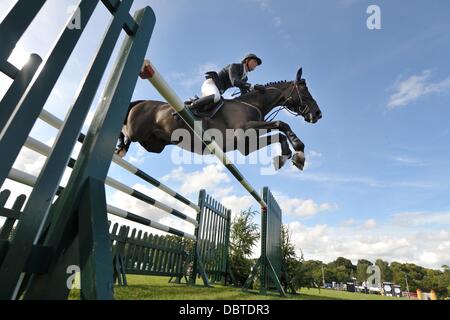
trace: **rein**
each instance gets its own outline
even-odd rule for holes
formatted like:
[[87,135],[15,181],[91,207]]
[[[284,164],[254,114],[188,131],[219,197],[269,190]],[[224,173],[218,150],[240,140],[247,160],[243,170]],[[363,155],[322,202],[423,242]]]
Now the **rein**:
[[[278,88],[274,87],[269,87],[265,89],[270,89],[277,90],[280,94],[270,105],[274,106],[278,105],[278,109],[271,112],[263,119],[262,118],[262,114],[259,108],[247,102],[243,101],[237,101],[240,103],[244,104],[253,108],[257,110],[261,115],[261,119],[265,121],[269,122],[273,120],[277,116],[280,111],[284,109],[292,115],[297,117],[301,115],[305,115],[309,110],[308,106],[304,104],[303,99],[300,93],[297,82],[294,82],[291,90],[288,96],[284,96],[284,91]],[[298,108],[298,112],[293,111],[289,109],[286,105],[293,99],[292,95],[295,89],[298,95],[300,101],[300,105]],[[280,100],[284,98],[283,102],[280,105]],[[302,110],[299,109],[302,108]]]
[[[295,81],[290,92],[288,96],[286,97],[282,94],[285,92],[275,87],[270,87],[270,89],[274,89],[279,91],[281,93],[279,97],[271,104],[273,105],[277,105],[282,98],[284,98],[284,100],[280,105],[277,110],[273,111],[263,120],[269,122],[271,121],[277,116],[280,111],[284,109],[292,115],[298,117],[298,116],[306,114],[309,110],[308,106],[304,104],[302,96],[301,97],[297,83]],[[295,88],[295,91],[296,89],[300,102],[299,112],[295,112],[291,110],[286,106],[289,102],[289,101],[294,99],[293,98],[292,96]],[[303,110],[300,110],[300,107],[304,107]]]

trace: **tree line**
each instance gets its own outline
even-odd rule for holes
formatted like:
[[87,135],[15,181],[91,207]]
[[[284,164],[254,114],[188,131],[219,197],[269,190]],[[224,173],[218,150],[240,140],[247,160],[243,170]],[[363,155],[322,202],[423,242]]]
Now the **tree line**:
[[[317,260],[307,260],[299,247],[300,255],[298,257],[296,248],[292,241],[288,227],[283,224],[281,234],[282,244],[281,248],[283,261],[289,277],[281,279],[285,287],[289,286],[299,290],[303,288],[321,288],[326,283],[341,283],[354,282],[355,278],[358,285],[365,283],[370,275],[367,272],[369,267],[375,265],[379,267],[382,282],[391,282],[400,286],[402,291],[415,292],[417,288],[426,293],[434,290],[439,298],[448,298],[450,288],[450,269],[448,265],[443,265],[441,270],[426,268],[412,263],[390,262],[378,259],[374,262],[364,259],[360,259],[355,266],[351,260],[344,257],[337,257],[334,261],[327,263]],[[232,222],[230,236],[230,263],[237,280],[242,285],[246,280],[255,261],[251,257],[253,249],[260,237],[259,227],[252,219],[257,212],[250,209],[237,215]]]

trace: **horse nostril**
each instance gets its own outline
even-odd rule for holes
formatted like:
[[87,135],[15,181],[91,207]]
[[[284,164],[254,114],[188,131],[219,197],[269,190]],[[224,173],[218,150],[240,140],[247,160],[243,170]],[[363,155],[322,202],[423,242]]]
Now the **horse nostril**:
[[323,118],[322,117],[322,113],[319,111],[316,112],[316,117],[319,119]]

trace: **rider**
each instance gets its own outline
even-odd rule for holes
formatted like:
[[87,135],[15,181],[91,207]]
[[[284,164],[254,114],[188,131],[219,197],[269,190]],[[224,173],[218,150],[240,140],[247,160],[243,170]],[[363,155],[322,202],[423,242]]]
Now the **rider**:
[[[261,85],[252,85],[246,81],[248,81],[247,74],[252,71],[258,66],[262,64],[262,60],[254,54],[251,53],[246,55],[240,63],[236,63],[230,64],[223,68],[219,73],[212,71],[206,73],[206,79],[203,84],[201,89],[202,93],[202,97],[200,99],[193,101],[189,107],[191,109],[198,109],[203,107],[213,106],[212,102],[216,103],[221,99],[221,95],[228,89],[232,87],[239,87],[241,95],[254,89],[263,92],[265,91],[265,87]],[[203,111],[208,111],[203,108]]]

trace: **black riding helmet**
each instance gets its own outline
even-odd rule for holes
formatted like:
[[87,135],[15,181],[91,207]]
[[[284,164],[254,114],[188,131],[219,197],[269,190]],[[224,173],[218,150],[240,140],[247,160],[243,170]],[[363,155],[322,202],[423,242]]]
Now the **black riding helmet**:
[[262,64],[262,60],[254,54],[253,53],[249,53],[251,54],[248,54],[243,58],[242,63],[245,63],[247,59],[255,59],[257,62],[258,66]]

